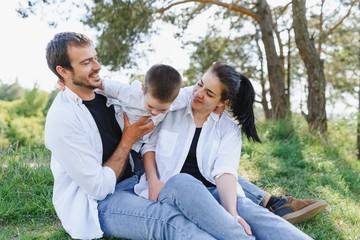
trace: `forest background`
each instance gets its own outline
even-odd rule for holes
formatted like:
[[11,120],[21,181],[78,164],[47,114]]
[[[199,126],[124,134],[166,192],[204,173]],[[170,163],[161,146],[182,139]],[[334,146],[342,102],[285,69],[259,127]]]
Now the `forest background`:
[[[193,84],[214,61],[227,62],[252,80],[257,90],[256,119],[263,142],[261,145],[245,141],[239,172],[270,192],[278,194],[289,194],[304,198],[324,198],[329,204],[328,210],[310,222],[298,226],[316,239],[356,239],[360,234],[359,225],[360,207],[357,200],[360,196],[359,131],[360,85],[360,55],[359,2],[354,0],[342,1],[290,1],[272,8],[265,0],[247,1],[216,1],[212,0],[156,1],[133,0],[125,1],[100,1],[74,2],[62,0],[45,0],[41,1],[20,1],[17,10],[19,17],[27,18],[39,14],[50,14],[43,10],[49,7],[66,19],[75,8],[86,8],[86,15],[82,17],[82,23],[96,32],[96,44],[100,62],[111,71],[128,71],[130,81],[144,77],[136,71],[140,59],[152,54],[151,37],[155,35],[162,24],[169,24],[176,29],[175,36],[191,56],[189,66],[183,70],[184,85]],[[41,90],[36,84],[32,89],[24,88],[16,81],[12,83],[0,82],[0,184],[0,239],[17,238],[30,239],[37,238],[64,239],[68,238],[58,222],[51,203],[52,177],[49,168],[50,155],[43,145],[43,137],[45,116],[58,90],[48,92]],[[207,29],[205,36],[192,39],[187,38],[187,31],[192,24],[201,25]],[[56,27],[57,22],[49,21],[51,27]]]

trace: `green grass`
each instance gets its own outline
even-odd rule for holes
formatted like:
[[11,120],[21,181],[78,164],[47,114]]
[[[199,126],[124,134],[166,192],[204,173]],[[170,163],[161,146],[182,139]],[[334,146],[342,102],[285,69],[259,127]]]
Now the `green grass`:
[[347,239],[359,239],[360,233],[360,161],[356,159],[356,125],[348,126],[346,121],[334,123],[329,122],[329,139],[326,141],[309,132],[305,123],[297,118],[291,123],[287,122],[275,123],[268,122],[260,126],[260,131],[264,142],[260,144],[254,144],[245,140],[240,167],[240,174],[246,176],[256,184],[271,193],[279,195],[285,194],[301,198],[325,199],[329,205],[327,210],[308,222],[296,226],[315,239]]
[[[258,125],[263,144],[255,144],[244,140],[243,149],[239,172],[267,191],[277,195],[286,194],[301,198],[313,198],[326,200],[329,205],[327,210],[306,223],[296,225],[302,230],[315,239],[338,240],[360,239],[360,206],[359,202],[360,194],[360,161],[356,159],[356,126],[348,125],[346,121],[329,123],[329,141],[324,141],[308,131],[306,124],[303,120],[295,117],[292,123],[287,122],[275,123],[268,122]],[[53,179],[49,168],[50,154],[43,146],[35,146],[19,147],[15,145],[0,151],[0,225],[0,239],[70,239],[68,235],[64,232],[52,206],[51,200]]]

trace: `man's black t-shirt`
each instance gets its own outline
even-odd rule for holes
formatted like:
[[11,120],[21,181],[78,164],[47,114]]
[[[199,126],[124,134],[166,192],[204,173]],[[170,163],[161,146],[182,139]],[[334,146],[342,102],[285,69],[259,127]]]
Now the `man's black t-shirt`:
[[197,162],[196,151],[197,145],[201,130],[201,128],[196,128],[196,130],[191,144],[190,149],[184,164],[180,172],[183,173],[187,173],[193,176],[200,181],[207,187],[211,187],[215,186],[215,185],[205,179],[199,170],[198,164]]
[[[95,94],[95,99],[88,101],[83,101],[83,104],[88,108],[94,119],[97,125],[101,137],[103,148],[103,152],[102,161],[103,165],[111,156],[120,142],[122,136],[122,132],[120,127],[115,117],[115,111],[112,105],[108,107],[106,105],[107,98],[100,94]],[[120,180],[127,178],[132,176],[131,166],[130,166],[129,161],[125,170]]]

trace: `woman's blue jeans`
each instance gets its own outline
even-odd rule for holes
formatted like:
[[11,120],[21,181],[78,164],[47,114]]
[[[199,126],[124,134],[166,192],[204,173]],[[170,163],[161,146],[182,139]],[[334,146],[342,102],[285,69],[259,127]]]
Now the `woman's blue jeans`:
[[[206,189],[203,184],[188,174],[178,174],[170,179],[165,185],[159,196],[158,202],[153,202],[138,196],[132,191],[139,178],[135,175],[117,184],[115,192],[102,201],[98,205],[100,224],[105,236],[120,237],[131,239],[232,239],[254,239],[254,236],[247,236],[244,230],[230,214],[224,210],[218,202],[217,192],[215,188]],[[238,212],[249,224],[255,237],[261,239],[312,239],[286,221],[270,212],[247,198],[238,198]],[[253,198],[260,202],[264,192],[251,193]]]

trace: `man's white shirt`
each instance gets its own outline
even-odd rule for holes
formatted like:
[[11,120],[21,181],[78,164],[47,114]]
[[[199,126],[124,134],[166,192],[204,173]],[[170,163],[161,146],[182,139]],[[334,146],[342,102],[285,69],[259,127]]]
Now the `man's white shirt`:
[[100,227],[98,216],[97,201],[102,200],[109,194],[114,193],[116,182],[116,176],[114,172],[111,168],[102,166],[102,160],[103,148],[100,134],[96,124],[90,112],[79,97],[68,88],[58,94],[49,110],[46,121],[45,130],[45,145],[51,152],[51,168],[54,178],[53,203],[57,214],[65,230],[70,234],[72,238],[85,239],[100,238],[103,233]]

